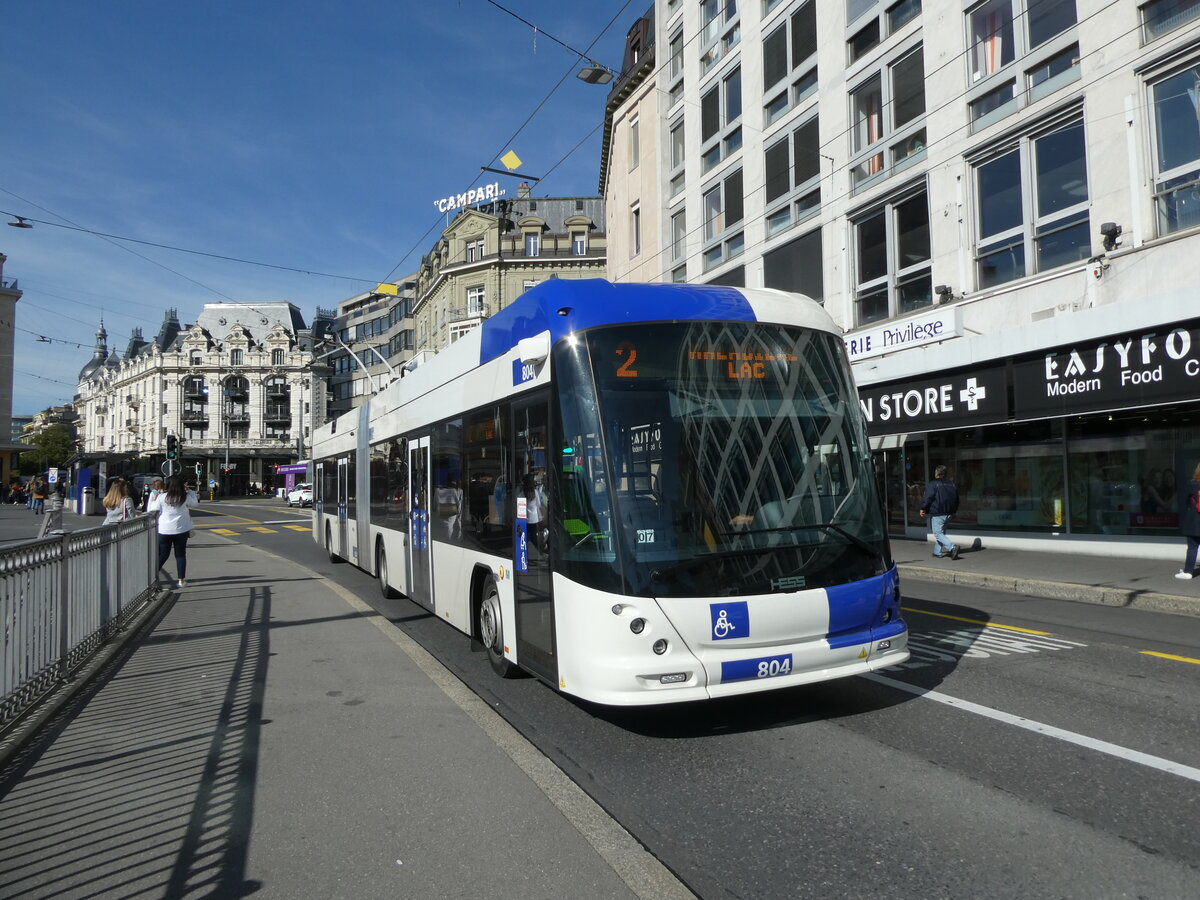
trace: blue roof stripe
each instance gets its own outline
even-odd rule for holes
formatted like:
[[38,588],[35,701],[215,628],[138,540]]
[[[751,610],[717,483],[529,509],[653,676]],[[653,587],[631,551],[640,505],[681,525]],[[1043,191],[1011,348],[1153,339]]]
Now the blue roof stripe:
[[549,330],[552,344],[568,334],[599,325],[654,321],[723,320],[758,321],[746,296],[735,288],[705,285],[611,283],[602,279],[569,280],[552,278],[532,288],[481,326],[480,364],[504,355],[521,340]]

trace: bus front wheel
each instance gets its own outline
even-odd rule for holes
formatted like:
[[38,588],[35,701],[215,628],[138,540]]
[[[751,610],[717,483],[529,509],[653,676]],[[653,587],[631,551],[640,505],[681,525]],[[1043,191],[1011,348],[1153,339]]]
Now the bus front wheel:
[[377,546],[376,559],[376,568],[381,594],[383,598],[387,599],[396,597],[397,593],[389,584],[389,577],[387,557],[382,542]]
[[330,563],[339,563],[343,561],[341,557],[335,552],[332,537],[332,533],[330,525],[326,523],[325,534],[325,548],[327,551]]
[[504,657],[504,632],[498,588],[494,580],[489,578],[483,588],[483,593],[478,612],[478,627],[480,639],[485,647],[490,664],[494,672],[504,678],[514,677],[517,668]]

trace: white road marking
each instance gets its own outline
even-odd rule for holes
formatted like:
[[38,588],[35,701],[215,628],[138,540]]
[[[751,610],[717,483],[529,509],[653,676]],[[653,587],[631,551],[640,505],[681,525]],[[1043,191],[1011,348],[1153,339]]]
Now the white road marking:
[[1121,746],[960,699],[878,674],[868,674],[859,677],[958,709],[1124,760],[1179,776],[1200,783],[1200,769],[1185,765]]

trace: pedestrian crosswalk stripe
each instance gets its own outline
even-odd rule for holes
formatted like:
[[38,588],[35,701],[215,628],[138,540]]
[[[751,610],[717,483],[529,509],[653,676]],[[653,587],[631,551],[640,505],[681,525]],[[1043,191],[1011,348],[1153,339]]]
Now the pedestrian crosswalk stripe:
[[277,530],[265,527],[257,526],[251,526],[246,530],[262,533],[277,533]]
[[229,529],[221,528],[212,528],[211,531],[218,534],[225,535],[235,535],[239,533]]
[[1030,636],[1015,634],[989,626],[979,629],[967,629],[911,633],[907,644],[911,655],[910,661],[888,668],[893,671],[919,668],[936,663],[955,663],[962,658],[989,658],[1087,647],[1083,643],[1050,636]]

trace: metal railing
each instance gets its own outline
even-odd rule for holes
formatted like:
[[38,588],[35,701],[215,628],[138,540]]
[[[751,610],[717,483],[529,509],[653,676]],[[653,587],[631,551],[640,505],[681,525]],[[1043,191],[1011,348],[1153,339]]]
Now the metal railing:
[[113,526],[104,526],[46,538],[0,549],[0,731],[12,723],[85,661],[155,594],[157,574],[157,514],[152,514]]

